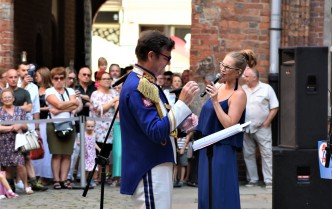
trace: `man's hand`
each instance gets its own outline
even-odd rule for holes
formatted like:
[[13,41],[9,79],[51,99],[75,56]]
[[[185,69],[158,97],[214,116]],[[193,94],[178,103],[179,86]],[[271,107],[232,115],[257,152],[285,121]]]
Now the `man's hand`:
[[25,83],[28,83],[33,82],[33,78],[28,74],[26,75],[25,75],[23,80],[24,80]]
[[185,150],[185,146],[183,146],[180,150],[179,154],[182,155],[183,155]]
[[189,131],[196,127],[198,124],[198,117],[194,114],[193,114],[187,118],[183,123],[181,126],[181,129],[188,132]]
[[182,90],[179,96],[179,100],[183,101],[186,105],[190,105],[192,102],[194,98],[199,92],[199,87],[197,83],[193,81],[189,81],[182,89]]

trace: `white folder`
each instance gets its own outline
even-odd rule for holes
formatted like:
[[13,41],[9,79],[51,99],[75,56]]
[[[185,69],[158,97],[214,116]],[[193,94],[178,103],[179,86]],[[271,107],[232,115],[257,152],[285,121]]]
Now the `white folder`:
[[201,149],[217,142],[221,140],[225,139],[238,133],[243,132],[245,127],[249,125],[252,122],[251,121],[241,124],[237,124],[230,127],[217,132],[204,137],[198,140],[194,141],[193,146],[193,150],[195,151]]

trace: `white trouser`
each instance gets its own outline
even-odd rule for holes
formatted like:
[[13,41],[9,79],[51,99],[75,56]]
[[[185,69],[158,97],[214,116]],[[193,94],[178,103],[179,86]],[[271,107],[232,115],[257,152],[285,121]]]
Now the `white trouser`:
[[150,171],[144,175],[142,180],[139,183],[134,193],[131,197],[134,203],[134,209],[144,209],[148,208],[153,209],[170,209],[172,206],[172,193],[173,187],[172,178],[173,174],[172,170],[173,166],[173,163],[164,163],[155,167]]
[[255,140],[259,147],[260,152],[262,161],[262,171],[265,183],[272,183],[272,138],[271,127],[267,128],[260,128],[257,132],[253,133],[244,133],[243,152],[245,162],[247,170],[247,177],[248,181],[255,183],[259,180],[257,169],[256,156],[256,147]]

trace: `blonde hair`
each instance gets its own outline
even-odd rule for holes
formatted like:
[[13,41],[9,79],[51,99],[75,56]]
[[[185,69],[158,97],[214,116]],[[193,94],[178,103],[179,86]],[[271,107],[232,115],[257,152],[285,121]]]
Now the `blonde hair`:
[[106,58],[102,57],[101,56],[98,60],[98,67],[102,65],[102,64],[106,64],[107,65],[108,64]]
[[247,65],[252,68],[252,67],[256,66],[257,62],[257,59],[255,53],[250,49],[243,49],[245,50],[238,51],[234,51],[227,54],[229,56],[235,59],[235,67],[242,70],[241,73],[242,74],[247,66]]
[[42,79],[41,83],[39,85],[44,87],[47,88],[51,87],[52,86],[51,77],[50,71],[49,68],[45,67],[42,67],[37,70],[37,71],[40,75]]

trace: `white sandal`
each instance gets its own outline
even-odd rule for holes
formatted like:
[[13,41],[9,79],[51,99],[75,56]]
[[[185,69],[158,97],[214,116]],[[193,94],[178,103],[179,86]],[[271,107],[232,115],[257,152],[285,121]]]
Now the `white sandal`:
[[32,189],[30,188],[32,187],[26,187],[25,190],[25,194],[29,194],[27,195],[32,194],[34,193]]

